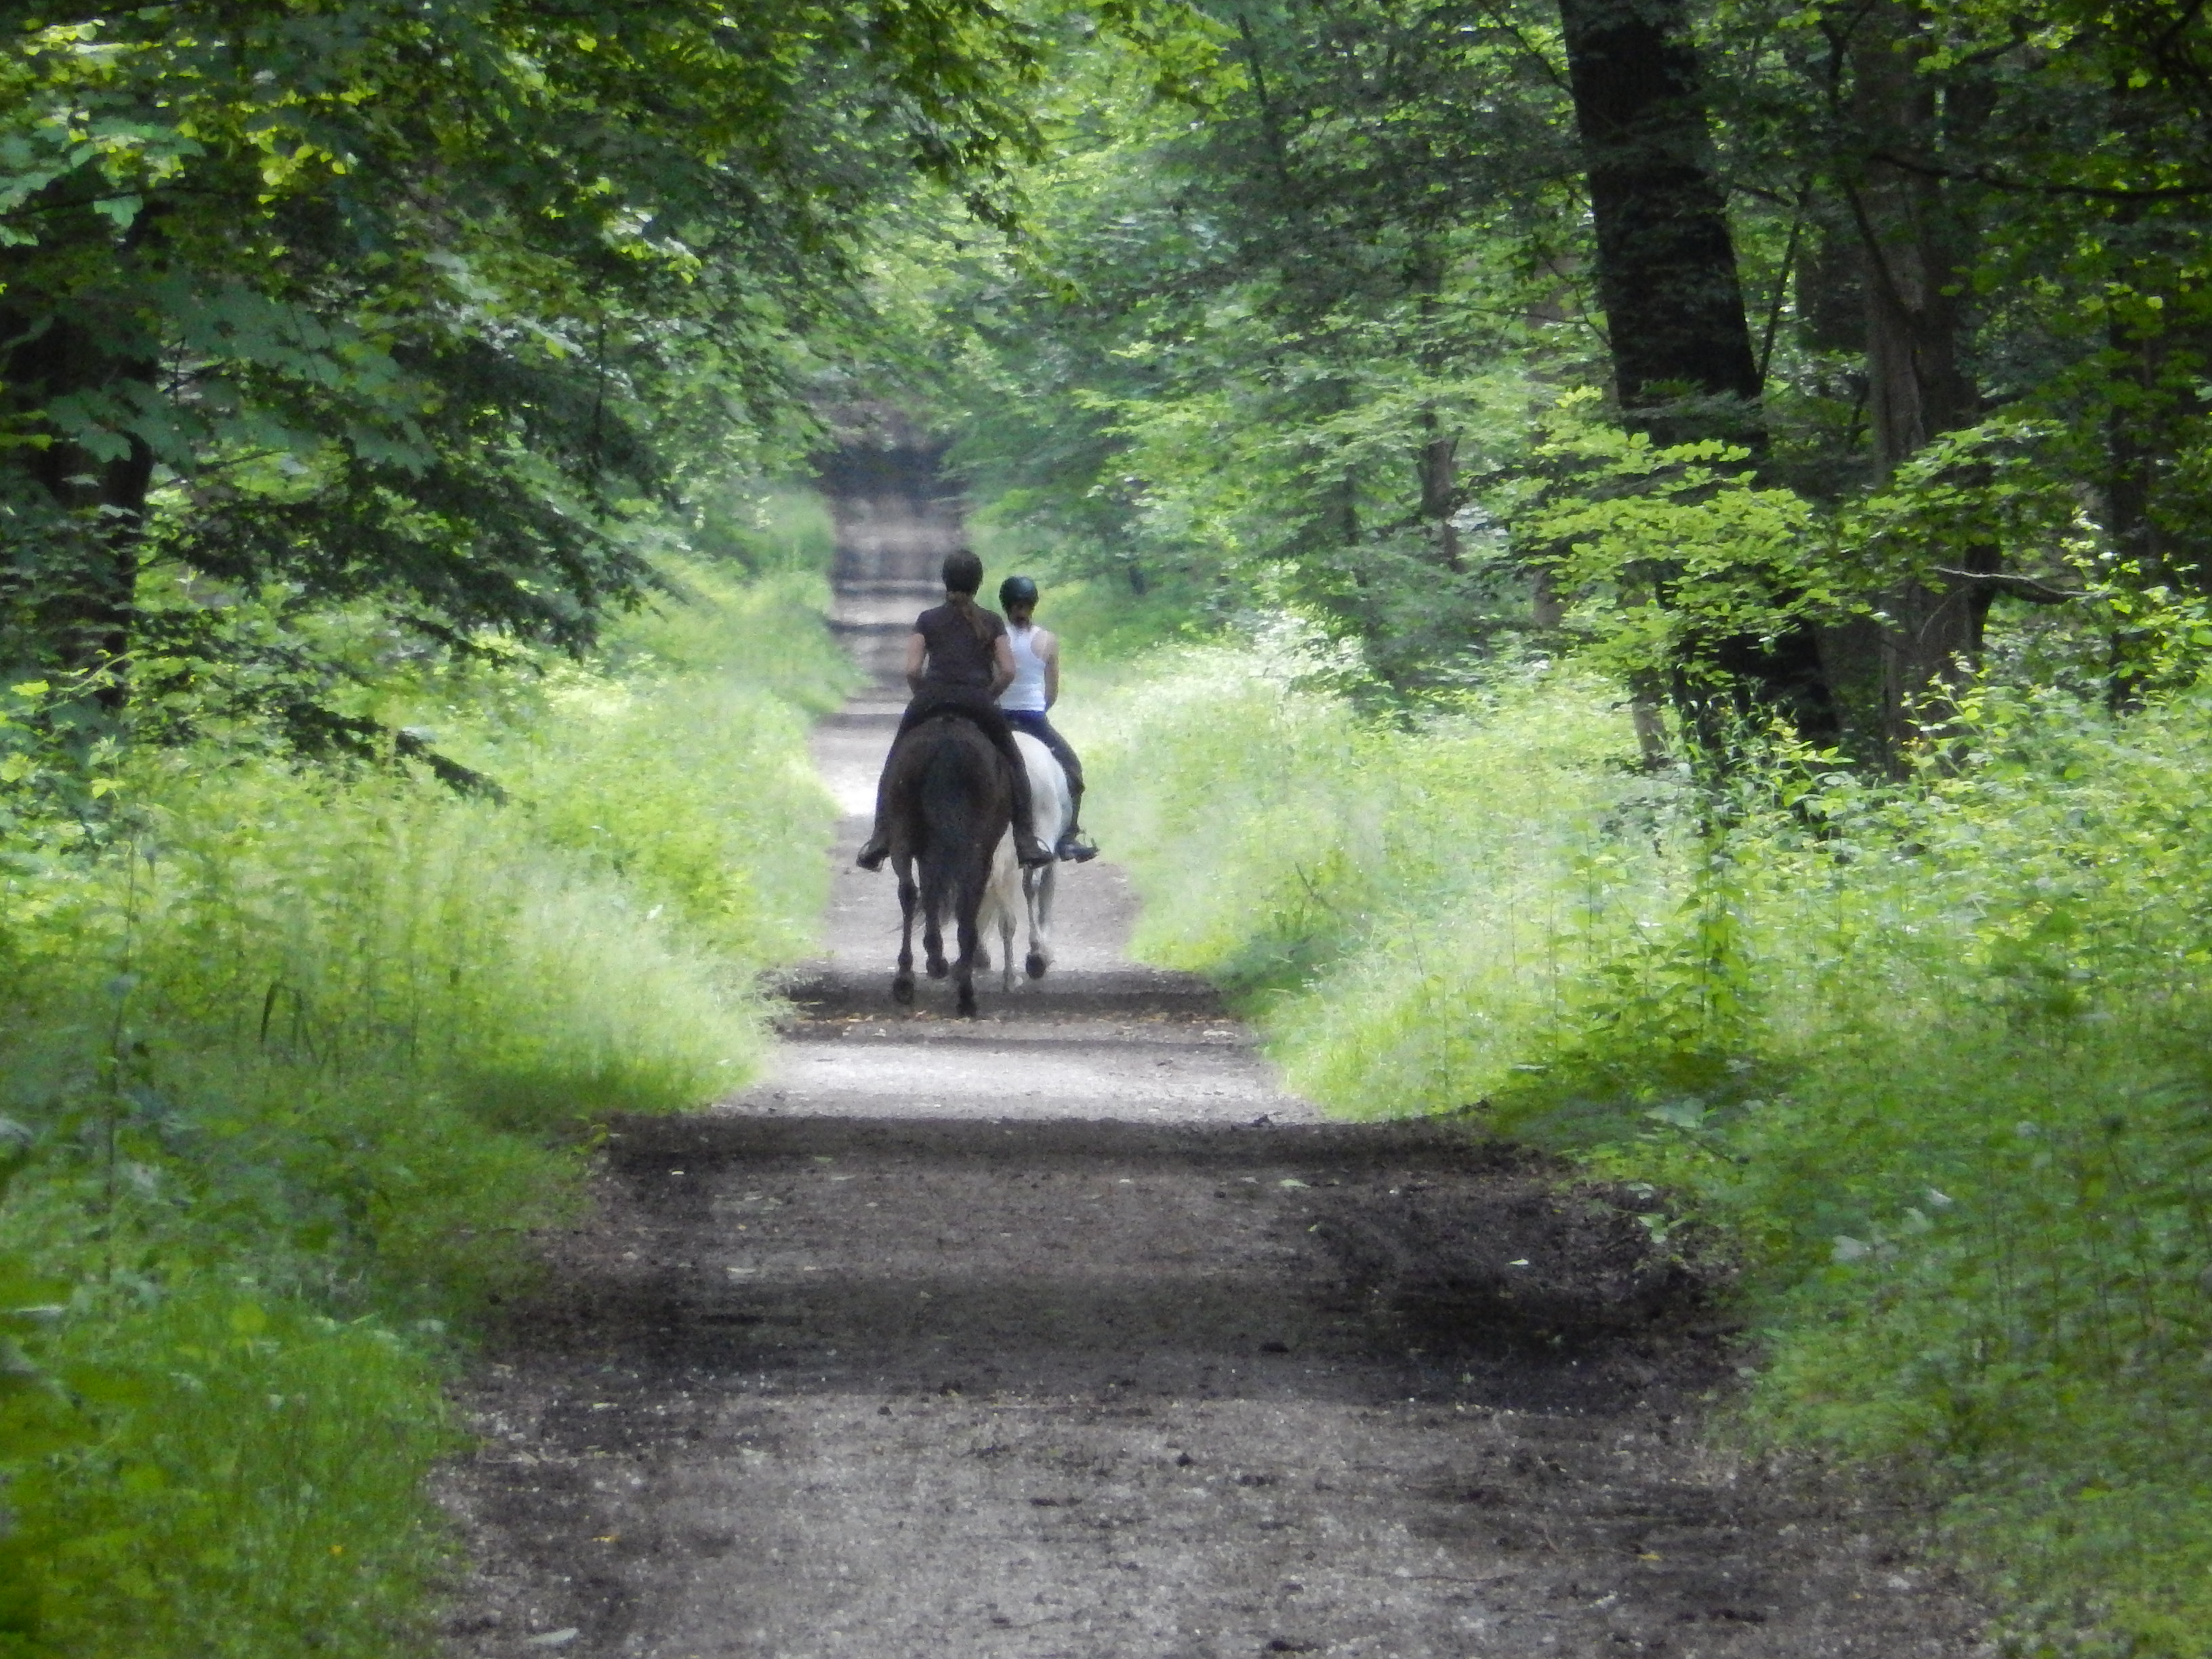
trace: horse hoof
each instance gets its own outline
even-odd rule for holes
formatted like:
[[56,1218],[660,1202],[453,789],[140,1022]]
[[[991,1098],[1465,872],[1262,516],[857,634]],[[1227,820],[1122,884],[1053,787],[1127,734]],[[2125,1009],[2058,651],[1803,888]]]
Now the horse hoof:
[[971,991],[964,991],[958,999],[957,1010],[959,1017],[966,1018],[975,1018],[978,1012],[976,1000]]
[[894,1000],[902,1005],[911,1005],[915,999],[915,983],[910,975],[902,974],[895,977],[891,988]]
[[945,958],[931,959],[926,965],[928,976],[933,980],[941,980],[946,977],[950,971],[949,963]]
[[1045,957],[1041,952],[1032,951],[1026,957],[1025,969],[1029,977],[1032,979],[1042,978],[1047,971],[1048,964]]

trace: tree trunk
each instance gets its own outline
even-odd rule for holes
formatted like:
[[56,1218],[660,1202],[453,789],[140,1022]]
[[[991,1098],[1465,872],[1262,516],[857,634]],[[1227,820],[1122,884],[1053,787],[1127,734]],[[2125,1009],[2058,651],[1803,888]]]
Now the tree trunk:
[[[1761,390],[1723,195],[1713,171],[1698,57],[1689,33],[1685,0],[1559,0],[1572,94],[1587,170],[1597,251],[1598,287],[1605,310],[1619,399],[1628,422],[1668,445],[1720,435],[1760,436],[1754,407]],[[1714,404],[1730,398],[1742,406],[1733,412]]]
[[[33,451],[26,469],[64,517],[58,535],[41,542],[30,568],[19,574],[18,614],[32,636],[24,643],[40,667],[82,679],[96,702],[111,711],[121,708],[128,692],[120,671],[131,645],[139,553],[154,465],[152,450],[136,434],[117,436],[118,453],[102,455],[57,430],[44,448]],[[119,382],[153,380],[153,364],[120,362],[100,349],[84,328],[58,319],[16,346],[5,362],[9,400],[30,410],[44,410],[65,395],[109,392]]]
[[[1852,110],[1869,157],[1849,194],[1861,241],[1867,317],[1869,430],[1877,465],[1885,476],[1942,434],[1974,423],[1979,414],[1978,390],[1961,362],[1966,325],[1965,301],[1973,240],[1947,184],[1931,164],[1943,149],[1946,125],[1975,125],[1973,100],[1951,92],[1918,67],[1929,51],[1922,13],[1906,0],[1887,0],[1863,15],[1852,40]],[[1978,659],[1992,585],[1908,580],[1884,595],[1877,656],[1880,671],[1872,737],[1879,758],[1892,768],[1928,718],[1942,719],[1951,706],[1948,688]],[[1962,550],[1959,562],[1968,570],[1995,572],[2002,564],[1998,549],[1987,545]]]
[[[1588,174],[1597,252],[1598,278],[1623,421],[1664,446],[1721,437],[1762,451],[1765,435],[1758,405],[1761,385],[1722,191],[1715,173],[1698,55],[1688,28],[1686,0],[1559,0],[1571,90]],[[1800,625],[1771,642],[1744,635],[1711,642],[1711,659],[1761,703],[1784,714],[1805,738],[1824,742],[1836,733],[1835,718],[1812,629]],[[1710,757],[1725,751],[1729,711],[1686,675],[1675,676],[1675,700],[1686,726]]]
[[1532,629],[1540,634],[1553,634],[1564,626],[1566,613],[1564,601],[1558,591],[1552,571],[1540,567],[1532,577],[1530,598],[1530,620]]
[[[1458,508],[1455,463],[1460,436],[1446,429],[1434,402],[1424,404],[1419,417],[1424,440],[1415,457],[1419,489],[1419,518],[1431,528],[1439,562],[1455,574],[1463,570],[1458,532],[1451,520]],[[1445,266],[1437,243],[1425,236],[1417,240],[1407,266],[1407,283],[1415,300],[1419,335],[1418,358],[1425,375],[1435,375],[1444,368],[1444,356],[1440,349],[1438,313]]]
[[1445,568],[1457,574],[1463,569],[1459,536],[1451,519],[1457,508],[1455,465],[1459,438],[1443,434],[1434,410],[1424,411],[1424,427],[1431,434],[1419,453],[1417,464],[1420,485],[1419,517],[1433,527],[1439,560]]
[[[2106,344],[2111,369],[2106,395],[2105,525],[2124,580],[2140,588],[2179,585],[2185,578],[2170,538],[2161,533],[2154,507],[2160,451],[2171,453],[2184,443],[2171,424],[2176,410],[2171,388],[2163,387],[2169,342],[2163,328],[2146,328],[2130,322],[2115,307],[2107,323]],[[2144,692],[2141,628],[2122,625],[2111,635],[2107,703],[2117,711],[2139,707]],[[2135,262],[2143,258],[2143,208],[2139,199],[2113,203],[2106,247],[2123,260],[2114,276],[2124,282],[2142,278]],[[2136,166],[2145,173],[2155,168],[2154,151],[2140,138],[2136,94],[2123,77],[2110,92],[2112,130],[2127,137]],[[2154,292],[2160,277],[2148,272]]]

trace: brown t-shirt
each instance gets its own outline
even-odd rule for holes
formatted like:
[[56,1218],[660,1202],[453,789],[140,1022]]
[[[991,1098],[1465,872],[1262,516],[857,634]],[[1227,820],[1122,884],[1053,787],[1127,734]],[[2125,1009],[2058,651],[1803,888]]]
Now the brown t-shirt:
[[923,637],[927,651],[923,678],[927,684],[951,689],[987,690],[996,673],[995,641],[1006,633],[1006,623],[997,613],[979,607],[975,612],[988,629],[981,638],[967,615],[949,603],[921,613],[914,628]]

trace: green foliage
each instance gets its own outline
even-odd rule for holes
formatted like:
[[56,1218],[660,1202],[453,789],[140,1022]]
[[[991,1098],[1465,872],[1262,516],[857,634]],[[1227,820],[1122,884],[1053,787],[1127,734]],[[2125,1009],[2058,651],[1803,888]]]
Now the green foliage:
[[679,915],[696,936],[745,963],[781,960],[796,954],[811,935],[827,885],[816,836],[793,834],[793,825],[820,826],[821,792],[803,745],[805,715],[827,712],[851,689],[854,669],[817,622],[825,594],[818,577],[797,572],[742,586],[702,563],[672,568],[687,599],[625,622],[610,646],[631,671],[623,678],[556,672],[541,694],[560,718],[492,746],[483,763],[507,782],[538,836],[584,857]]
[[680,678],[752,685],[817,714],[835,708],[854,687],[854,669],[819,624],[829,599],[827,514],[814,497],[811,511],[781,514],[777,529],[757,544],[757,562],[720,562],[702,556],[669,556],[659,563],[669,592],[654,604],[627,615],[608,636],[602,654],[605,663],[628,678],[665,684]]
[[830,574],[836,551],[835,529],[825,501],[812,489],[776,485],[763,491],[751,488],[725,487],[698,506],[695,520],[684,538],[689,548],[703,559],[733,564],[752,573],[808,572],[826,577]]
[[38,1588],[34,1625],[0,1653],[116,1656],[172,1653],[257,1658],[283,1650],[372,1656],[422,1648],[428,1591],[450,1551],[418,1492],[434,1458],[459,1444],[445,1419],[435,1365],[420,1349],[369,1321],[345,1324],[241,1285],[174,1285],[141,1311],[103,1316],[76,1309],[52,1354],[59,1383],[76,1395],[84,1427],[76,1443],[28,1463],[9,1489],[17,1522],[9,1542],[15,1569]]
[[[1455,683],[1500,633],[1526,622],[1525,580],[1499,574],[1490,526],[1470,507],[1469,480],[1511,464],[1522,447],[1517,416],[1540,376],[1589,352],[1542,324],[1567,288],[1552,258],[1571,193],[1553,21],[1534,9],[1384,4],[1339,13],[1270,5],[1220,13],[1210,72],[1162,99],[1146,64],[1103,42],[1066,52],[1043,123],[1048,153],[1018,174],[1029,204],[1020,241],[1005,246],[925,222],[878,262],[877,291],[914,395],[941,409],[957,462],[983,487],[994,520],[1051,547],[1064,574],[1170,591],[1209,617],[1289,600],[1362,642],[1377,674],[1411,689]],[[1507,143],[1468,143],[1491,122],[1512,134]]]
[[2193,1656],[2212,1652],[2212,1436],[2205,1430],[2212,1275],[2212,1031],[2211,852],[2212,694],[2196,689],[2128,717],[2066,692],[1987,692],[1969,700],[1923,769],[1896,785],[1782,744],[1729,794],[1637,767],[1627,715],[1601,682],[1559,666],[1504,676],[1482,698],[1410,727],[1364,719],[1329,683],[1331,665],[1295,635],[1169,656],[1112,699],[1088,731],[1102,833],[1127,847],[1148,907],[1138,944],[1154,958],[1215,975],[1249,998],[1293,1085],[1342,1112],[1462,1112],[1478,1126],[1577,1150],[1613,1177],[1653,1182],[1656,1231],[1702,1220],[1736,1241],[1762,1329],[1763,1376],[1751,1409],[1759,1431],[1927,1470],[1960,1547],[1978,1560],[2028,1647],[2086,1628],[2121,1652]]
[[1761,486],[1747,451],[1715,441],[1668,447],[1596,421],[1596,394],[1577,392],[1560,400],[1534,433],[1527,471],[1505,486],[1498,505],[1528,563],[1547,573],[1557,592],[1574,597],[1565,621],[1583,655],[1626,684],[1655,684],[1672,674],[1709,686],[1725,684],[1727,670],[1716,648],[1743,635],[1767,640],[1811,617],[1840,616],[1850,603],[1838,589],[1828,531],[1814,506],[1794,490]]
[[[0,885],[0,1147],[14,1180],[0,1203],[0,1468],[10,1527],[0,1545],[0,1652],[62,1656],[415,1652],[427,1642],[427,1598],[449,1547],[421,1486],[431,1459],[454,1444],[436,1392],[453,1335],[527,1275],[529,1231],[574,1215],[593,1127],[611,1112],[684,1110],[743,1084],[764,1036],[761,973],[803,949],[819,903],[830,808],[805,763],[805,713],[833,699],[849,672],[820,622],[820,576],[795,568],[754,580],[698,560],[667,564],[671,599],[627,621],[601,661],[490,666],[424,664],[371,688],[380,716],[495,774],[499,793],[464,793],[385,769],[312,772],[220,732],[191,745],[112,756],[90,791],[40,791],[40,722],[22,720]],[[343,652],[382,640],[371,618],[332,639]]]
[[1173,659],[1174,672],[1134,684],[1084,729],[1099,781],[1095,811],[1103,834],[1125,847],[1148,903],[1136,943],[1142,952],[1256,994],[1292,1081],[1334,1106],[1365,1115],[1447,1111],[1514,1091],[1534,1069],[1565,1062],[1590,1021],[1613,1026],[1638,1066],[1698,1068],[1707,1051],[1709,1015],[1721,994],[1705,957],[1678,957],[1676,923],[1707,902],[1694,870],[1666,852],[1695,820],[1681,785],[1620,764],[1628,718],[1599,679],[1540,665],[1411,728],[1364,720],[1328,685],[1345,665],[1292,630],[1255,650],[1205,647]]
[[[797,390],[812,346],[831,341],[872,211],[924,179],[1002,218],[994,170],[1029,137],[1021,94],[1036,73],[1030,27],[985,0],[527,9],[458,0],[212,4],[188,3],[77,15],[9,9],[0,37],[0,667],[64,672],[118,714],[122,666],[157,654],[222,673],[311,660],[299,612],[362,605],[416,639],[465,653],[499,634],[578,650],[655,585],[650,533],[669,501],[709,521],[745,475],[797,463],[814,427]],[[228,608],[277,595],[289,623],[270,638],[229,626]]]
[[1741,448],[1635,454],[1613,420],[1580,145],[1555,5],[1360,0],[1346,4],[1202,5],[1212,54],[1168,88],[1113,34],[1060,44],[1036,153],[1013,169],[1025,216],[1010,240],[910,207],[870,270],[889,378],[936,409],[992,522],[1051,551],[1059,575],[1163,592],[1201,627],[1287,606],[1358,647],[1379,695],[1413,706],[1483,680],[1492,661],[1586,647],[1649,703],[1672,699],[1704,749],[1757,696],[1864,763],[1902,772],[1923,711],[1942,719],[1948,687],[1988,649],[2129,698],[2192,678],[2206,658],[2175,611],[2207,591],[2206,266],[2205,20],[2188,6],[1992,8],[1972,0],[1831,11],[1745,0],[1693,9],[1713,136],[1764,399],[1705,424],[1741,436]]

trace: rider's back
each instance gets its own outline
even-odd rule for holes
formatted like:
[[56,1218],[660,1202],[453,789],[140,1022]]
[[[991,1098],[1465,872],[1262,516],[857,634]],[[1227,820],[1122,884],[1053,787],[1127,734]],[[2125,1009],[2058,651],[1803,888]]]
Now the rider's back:
[[1014,679],[1000,696],[1000,706],[1006,710],[1042,714],[1049,706],[1047,693],[1048,664],[1038,646],[1049,637],[1033,626],[1009,628],[1008,638],[1015,669]]
[[[927,647],[923,681],[931,687],[954,691],[988,691],[996,673],[995,641],[1006,630],[1003,620],[995,613],[978,607],[964,608],[946,604],[923,612],[914,625]],[[985,624],[980,630],[970,617]]]

